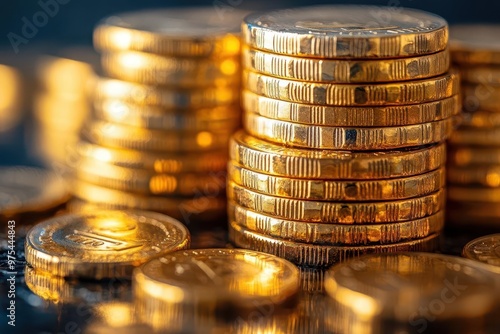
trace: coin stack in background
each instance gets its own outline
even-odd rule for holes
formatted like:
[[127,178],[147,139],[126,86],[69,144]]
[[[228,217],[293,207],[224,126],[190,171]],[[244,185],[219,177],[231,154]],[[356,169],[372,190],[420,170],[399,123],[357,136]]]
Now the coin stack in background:
[[77,143],[80,131],[84,122],[90,115],[91,109],[90,92],[98,67],[99,57],[93,49],[84,47],[73,47],[62,50],[55,55],[47,55],[40,57],[36,67],[38,86],[34,99],[33,109],[35,122],[33,137],[35,154],[40,158],[46,166],[59,169],[67,165],[68,149]]
[[72,190],[77,199],[70,204],[71,211],[99,208],[134,208],[162,212],[180,219],[187,223],[193,219],[226,216],[225,185],[225,170],[229,137],[240,125],[239,90],[241,77],[239,25],[244,14],[236,10],[222,13],[211,7],[194,9],[151,10],[112,16],[102,21],[96,28],[94,34],[95,47],[102,53],[101,63],[105,77],[97,78],[94,97],[94,118],[82,129],[82,140],[78,143],[75,170],[76,181]]
[[359,6],[320,6],[290,10],[248,15],[242,26],[243,33],[244,85],[243,99],[245,132],[239,132],[231,139],[228,192],[229,201],[230,238],[235,245],[278,255],[300,265],[324,266],[361,253],[433,249],[444,224],[445,176],[444,164],[446,156],[444,142],[451,132],[460,109],[459,78],[456,72],[449,71],[448,30],[446,21],[438,16],[414,10]]
[[22,96],[23,82],[21,73],[15,68],[10,66],[4,65],[0,63],[0,88],[2,91],[0,98],[0,133],[8,130],[17,125],[21,118],[22,114]]
[[448,181],[450,185],[448,197],[447,223],[451,226],[471,227],[476,228],[480,225],[495,227],[500,226],[500,211],[499,207],[500,199],[500,43],[498,37],[500,33],[500,25],[467,25],[453,27],[450,31],[452,60],[461,73],[462,81],[464,120],[461,127],[450,137],[448,165]]

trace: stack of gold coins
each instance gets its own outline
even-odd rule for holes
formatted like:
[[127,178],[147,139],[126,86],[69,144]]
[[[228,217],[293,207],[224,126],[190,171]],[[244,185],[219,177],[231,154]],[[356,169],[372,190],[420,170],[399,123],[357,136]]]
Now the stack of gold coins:
[[225,170],[229,137],[240,126],[239,91],[241,78],[239,25],[244,14],[236,10],[222,13],[211,7],[193,9],[150,10],[116,15],[102,21],[95,30],[94,41],[96,48],[102,52],[101,64],[106,77],[97,78],[94,97],[94,117],[82,130],[82,139],[77,146],[74,194],[78,199],[71,204],[71,210],[83,210],[101,207],[112,208],[134,208],[163,212],[187,222],[205,217],[225,217]]
[[0,133],[10,129],[18,124],[22,115],[22,88],[23,86],[21,73],[13,67],[0,64],[0,89],[2,89],[2,93],[0,97]]
[[444,224],[445,148],[444,141],[452,131],[456,115],[460,110],[458,73],[449,70],[448,30],[446,21],[438,16],[414,10],[359,6],[318,6],[293,10],[248,15],[243,24],[244,93],[243,98],[245,132],[239,132],[231,140],[228,190],[231,240],[237,246],[273,253],[301,265],[324,266],[361,253],[432,249]]
[[36,124],[33,131],[36,155],[40,157],[46,165],[50,167],[65,165],[69,148],[77,142],[80,130],[85,120],[90,114],[91,106],[89,96],[89,87],[95,78],[95,72],[98,67],[98,55],[94,50],[84,47],[72,47],[60,51],[55,55],[46,55],[41,57],[38,62],[36,68],[39,86],[34,97],[33,113]]
[[450,185],[448,197],[448,223],[454,226],[500,226],[500,212],[498,204],[500,203],[500,42],[497,37],[500,32],[500,25],[492,26],[476,25],[454,26],[450,31],[451,40],[450,44],[452,60],[461,72],[463,97],[464,120],[462,126],[450,137],[450,149],[448,163],[448,181]]

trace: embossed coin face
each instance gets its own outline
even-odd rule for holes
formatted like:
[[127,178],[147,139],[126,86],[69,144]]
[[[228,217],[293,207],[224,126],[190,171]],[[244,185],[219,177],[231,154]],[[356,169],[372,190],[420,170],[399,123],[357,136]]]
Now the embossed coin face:
[[231,301],[249,307],[245,303],[258,303],[264,299],[268,301],[280,302],[292,296],[299,290],[299,272],[297,268],[287,261],[268,254],[246,250],[228,249],[202,249],[176,252],[151,261],[136,270],[134,278],[139,289],[143,290],[143,295],[149,295],[168,300],[172,298],[172,294],[158,293],[160,291],[172,291],[180,289],[184,292],[184,302],[203,301],[215,302],[220,301]]
[[18,166],[20,167],[4,167],[0,168],[0,216],[10,216],[22,213],[47,211],[64,203],[70,197],[63,179],[51,172],[42,169]]
[[[438,16],[417,10],[398,8],[367,6],[314,6],[296,9],[252,14],[245,18],[243,26],[243,32],[247,42],[254,47],[280,53],[315,56],[327,58],[344,57],[382,57],[429,53],[438,51],[445,47],[447,36],[447,25],[445,20]],[[388,43],[382,43],[385,38]],[[350,43],[357,40],[357,44]]]
[[28,233],[26,245],[26,261],[36,269],[50,272],[54,275],[62,276],[83,277],[97,279],[112,277],[126,277],[130,275],[133,267],[141,264],[155,257],[174,251],[187,248],[190,241],[189,233],[185,226],[174,219],[164,215],[149,212],[133,211],[104,211],[96,213],[67,215],[53,218],[37,225]]
[[[465,246],[463,250],[463,256],[467,258],[485,263],[496,266],[496,267],[500,267],[500,234],[494,234],[481,237],[473,240],[467,244]],[[500,274],[500,269],[498,271]]]
[[364,305],[362,312],[369,317],[381,316],[412,324],[426,319],[429,311],[438,320],[481,317],[492,312],[499,298],[498,277],[483,264],[457,257],[425,253],[401,253],[367,256],[332,267],[327,273],[325,279],[325,290],[339,304],[352,311],[359,310],[360,305]]

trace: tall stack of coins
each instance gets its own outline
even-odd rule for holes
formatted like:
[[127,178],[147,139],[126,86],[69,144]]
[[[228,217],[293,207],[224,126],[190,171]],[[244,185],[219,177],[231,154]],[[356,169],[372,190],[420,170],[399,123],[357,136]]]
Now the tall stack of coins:
[[464,119],[462,126],[450,137],[450,149],[448,163],[448,181],[450,185],[447,223],[457,226],[485,225],[500,226],[500,212],[498,204],[500,203],[500,43],[498,39],[500,32],[500,26],[489,26],[467,25],[452,27],[451,32],[451,50],[452,60],[460,70],[462,79]]
[[231,140],[228,191],[231,241],[238,246],[276,254],[300,265],[325,266],[362,253],[433,249],[444,222],[445,147],[443,142],[452,131],[456,115],[460,109],[458,73],[449,70],[448,31],[446,20],[434,15],[414,10],[358,6],[319,6],[292,10],[248,15],[242,26],[245,45],[243,50],[245,87],[243,98],[245,132],[239,132]]
[[76,210],[92,209],[97,207],[142,209],[166,213],[187,222],[193,219],[225,215],[225,170],[229,137],[240,125],[239,93],[240,79],[240,48],[239,25],[244,14],[236,11],[222,13],[213,8],[152,10],[116,15],[102,21],[95,30],[94,41],[96,48],[102,52],[102,65],[105,76],[97,79],[94,101],[95,116],[82,130],[82,139],[77,148],[76,182],[73,191],[77,199],[70,207]]

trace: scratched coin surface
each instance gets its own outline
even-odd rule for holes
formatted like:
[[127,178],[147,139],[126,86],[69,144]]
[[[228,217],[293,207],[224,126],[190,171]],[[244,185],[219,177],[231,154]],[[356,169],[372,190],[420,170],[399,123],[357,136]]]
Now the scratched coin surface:
[[27,235],[25,249],[27,261],[34,269],[52,273],[57,276],[97,279],[119,277],[130,277],[133,268],[153,258],[174,251],[189,248],[190,238],[189,232],[185,226],[173,218],[157,213],[137,211],[99,211],[94,213],[80,214],[69,214],[52,218],[35,226]]
[[435,234],[419,239],[391,244],[376,245],[319,245],[295,242],[278,238],[272,237],[249,230],[233,222],[229,223],[229,238],[232,243],[238,247],[250,249],[257,251],[266,252],[286,259],[300,266],[313,266],[323,267],[332,265],[363,254],[414,251],[432,252],[436,250],[439,242],[439,235]]
[[20,166],[12,167],[0,167],[0,217],[10,217],[24,213],[42,213],[54,209],[66,202],[70,198],[66,184],[63,179],[56,174],[47,170],[36,168]]
[[423,238],[441,231],[444,225],[444,211],[424,218],[404,222],[394,223],[357,225],[312,223],[281,219],[255,212],[233,203],[229,203],[228,211],[229,219],[239,225],[252,231],[275,238],[285,239],[290,241],[313,244],[337,245],[339,246],[379,244],[389,244]]
[[432,102],[407,105],[401,105],[374,107],[367,106],[359,107],[323,106],[292,102],[266,97],[244,90],[242,96],[242,105],[245,111],[256,113],[267,118],[296,123],[327,126],[380,127],[418,124],[441,120],[460,113],[461,103],[458,95]]
[[158,9],[116,14],[101,21],[94,32],[94,44],[98,49],[107,51],[128,50],[141,51],[172,56],[215,56],[224,55],[237,56],[240,50],[239,27],[242,19],[247,13],[236,9],[228,5],[231,10],[221,10],[215,6],[209,7],[203,7],[184,9]]
[[438,168],[444,164],[446,157],[446,150],[444,143],[420,148],[380,151],[375,154],[368,152],[335,151],[331,150],[314,150],[294,148],[265,141],[249,135],[243,131],[238,131],[231,138],[229,151],[232,160],[252,170],[267,174],[295,178],[317,179],[328,180],[337,179],[341,180],[352,179],[385,179],[422,174]]
[[442,142],[450,136],[458,118],[450,118],[435,122],[395,127],[331,127],[301,124],[269,119],[255,113],[247,112],[243,115],[245,128],[248,133],[258,138],[279,144],[298,147],[320,149],[343,150],[363,151],[372,150],[395,149],[420,146]]
[[361,60],[319,59],[292,57],[265,52],[253,49],[245,48],[243,52],[243,63],[248,69],[268,75],[289,79],[314,82],[345,83],[378,82],[392,82],[428,78],[442,74],[449,69],[449,54],[447,50],[429,55],[405,58],[374,60]]
[[274,217],[283,219],[317,223],[352,224],[366,224],[389,223],[419,219],[436,213],[444,207],[445,191],[441,190],[432,194],[420,197],[396,201],[350,202],[334,202],[291,199],[263,194],[253,191],[229,181],[227,187],[227,197],[242,207]]
[[290,10],[283,10],[252,14],[246,17],[242,25],[243,36],[246,43],[255,48],[277,53],[299,56],[327,58],[393,58],[433,53],[445,49],[448,42],[448,29],[446,21],[441,17],[421,11],[411,9],[387,7],[367,6],[335,6],[331,5],[306,7]]
[[315,83],[284,79],[265,75],[246,70],[243,73],[243,83],[245,88],[256,94],[271,98],[301,103],[335,106],[369,106],[390,105],[411,104],[435,101],[453,96],[459,93],[460,88],[459,81],[459,75],[456,70],[452,70],[442,75],[432,78],[401,82],[389,83],[365,84],[360,83],[354,84],[320,83]]
[[239,310],[249,310],[254,311],[260,307],[278,306],[296,297],[300,286],[299,271],[292,263],[269,254],[239,249],[196,249],[176,252],[153,260],[134,270],[133,280],[138,312],[142,318],[157,327],[164,319],[182,321],[182,317],[210,315],[222,310],[233,314]]
[[[463,256],[469,259],[475,260],[484,263],[492,265],[496,267],[500,267],[500,234],[494,234],[492,235],[487,235],[473,240],[466,244],[463,250]],[[497,269],[496,272],[500,272],[500,268]]]
[[500,42],[498,38],[500,31],[500,25],[486,24],[471,24],[467,25],[458,25],[450,27],[450,45],[453,61],[465,65],[500,65]]
[[400,254],[381,254],[365,256],[336,265],[329,269],[325,275],[325,290],[342,312],[359,314],[359,305],[363,305],[363,315],[374,323],[383,326],[384,320],[399,323],[402,327],[410,329],[423,328],[423,325],[434,326],[427,318],[430,314],[436,323],[446,320],[452,322],[465,318],[482,318],[495,312],[499,294],[497,279],[494,274],[488,270],[487,266],[467,259],[438,254],[420,253],[402,253]]
[[386,201],[416,197],[436,192],[445,185],[445,172],[444,167],[428,173],[410,177],[384,180],[359,180],[339,181],[295,179],[286,177],[278,177],[256,172],[242,166],[229,162],[228,167],[228,177],[237,184],[260,193],[287,198],[326,201],[373,201],[382,200]]

